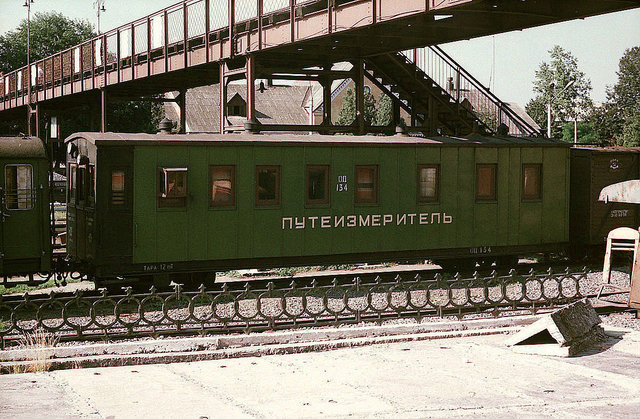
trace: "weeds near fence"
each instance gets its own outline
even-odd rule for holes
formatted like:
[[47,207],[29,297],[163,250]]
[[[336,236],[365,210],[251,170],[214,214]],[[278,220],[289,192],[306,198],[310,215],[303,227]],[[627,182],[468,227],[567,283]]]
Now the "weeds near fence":
[[38,328],[32,332],[26,333],[21,336],[19,345],[21,349],[27,352],[26,357],[27,363],[21,364],[14,366],[12,372],[15,373],[38,372],[45,372],[49,370],[51,364],[50,360],[53,356],[53,349],[57,344],[59,340],[57,336],[42,329]]

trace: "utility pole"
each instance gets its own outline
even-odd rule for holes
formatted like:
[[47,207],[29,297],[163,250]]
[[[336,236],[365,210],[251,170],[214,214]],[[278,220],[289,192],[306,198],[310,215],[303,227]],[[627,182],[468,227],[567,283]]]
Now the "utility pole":
[[32,109],[31,106],[31,81],[32,83],[30,56],[30,11],[33,0],[25,0],[25,4],[23,6],[27,8],[27,78],[27,96],[28,94],[27,103],[27,132],[30,137],[32,135],[31,126]]
[[101,33],[100,26],[100,14],[106,11],[104,4],[106,0],[94,0],[94,7],[96,8],[97,20],[97,33],[99,34]]

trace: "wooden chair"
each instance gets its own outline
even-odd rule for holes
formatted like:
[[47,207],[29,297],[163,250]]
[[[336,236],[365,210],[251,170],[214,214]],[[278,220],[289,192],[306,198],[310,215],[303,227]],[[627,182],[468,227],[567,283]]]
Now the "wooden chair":
[[[596,298],[600,300],[603,292],[606,287],[623,292],[628,292],[629,288],[619,286],[611,284],[611,260],[613,251],[620,251],[633,252],[633,257],[632,270],[629,277],[633,277],[633,272],[637,270],[635,265],[639,263],[638,258],[638,245],[640,237],[640,231],[627,227],[619,227],[608,233],[603,268],[603,280]],[[623,304],[606,301],[608,304],[624,306]]]

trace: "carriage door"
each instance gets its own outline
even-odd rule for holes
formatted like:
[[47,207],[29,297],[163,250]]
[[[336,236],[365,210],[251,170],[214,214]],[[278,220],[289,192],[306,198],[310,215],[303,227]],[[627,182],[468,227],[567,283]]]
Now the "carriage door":
[[36,174],[32,165],[28,164],[8,164],[3,166],[1,183],[2,189],[2,213],[0,217],[2,221],[2,251],[4,260],[27,259],[41,259],[41,241],[40,230],[41,226],[40,213],[37,209],[37,197],[35,185]]

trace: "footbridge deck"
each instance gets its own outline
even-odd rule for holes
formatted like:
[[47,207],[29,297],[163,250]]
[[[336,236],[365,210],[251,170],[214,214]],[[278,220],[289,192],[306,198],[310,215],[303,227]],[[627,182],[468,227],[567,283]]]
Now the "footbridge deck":
[[[83,43],[0,77],[0,119],[14,118],[27,110],[29,120],[45,109],[61,109],[81,104],[104,105],[107,92],[112,96],[133,98],[156,94],[245,77],[251,81],[276,74],[296,74],[318,81],[345,76],[332,73],[331,63],[356,60],[391,52],[432,45],[640,7],[640,0],[292,0],[187,0],[107,32]],[[106,126],[103,111],[102,130]],[[253,116],[248,108],[247,117]]]

